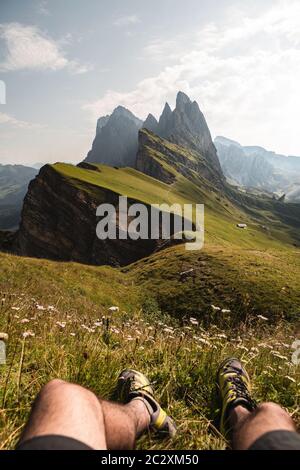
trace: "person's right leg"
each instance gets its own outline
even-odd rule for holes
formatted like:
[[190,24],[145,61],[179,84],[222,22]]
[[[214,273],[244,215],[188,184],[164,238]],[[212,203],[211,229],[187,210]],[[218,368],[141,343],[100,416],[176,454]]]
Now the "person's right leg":
[[[34,403],[29,420],[23,433],[18,447],[23,448],[31,441],[34,449],[39,437],[39,446],[50,446],[54,448],[74,445],[76,448],[76,441],[81,445],[96,449],[134,449],[136,438],[148,428],[150,423],[150,416],[147,408],[141,400],[135,400],[125,405],[100,400],[90,391],[80,386],[59,380],[53,380],[46,385],[42,389]],[[40,439],[46,436],[53,436],[47,441]],[[68,439],[60,439],[60,435]]]
[[17,448],[22,449],[53,449],[84,448],[118,450],[133,449],[137,438],[151,426],[165,436],[171,436],[175,434],[176,428],[171,418],[167,416],[153,396],[154,392],[147,377],[139,372],[131,370],[125,370],[120,374],[116,391],[116,399],[123,404],[109,402],[99,399],[90,391],[80,386],[59,380],[53,380],[43,387],[35,401],[27,424]]
[[218,371],[217,380],[220,392],[220,396],[222,403],[220,429],[222,433],[230,442],[233,449],[243,450],[251,448],[254,443],[254,448],[267,449],[300,449],[300,437],[296,432],[295,426],[290,416],[279,406],[273,403],[266,403],[262,404],[257,407],[251,396],[250,389],[250,378],[238,359],[234,358],[229,358],[222,363]]
[[232,428],[232,443],[233,449],[240,450],[244,450],[248,449],[260,438],[268,433],[278,431],[287,431],[296,432],[296,428],[294,423],[291,418],[280,406],[273,403],[263,403],[257,407],[257,409],[250,413],[246,408],[239,406],[233,409],[229,416],[229,418]]

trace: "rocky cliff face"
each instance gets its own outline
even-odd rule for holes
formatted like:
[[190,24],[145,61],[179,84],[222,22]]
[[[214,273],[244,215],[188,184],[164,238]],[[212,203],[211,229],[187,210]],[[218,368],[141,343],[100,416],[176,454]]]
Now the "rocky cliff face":
[[[205,159],[208,165],[212,168],[215,175],[215,179],[223,180],[223,175],[215,147],[212,140],[211,135],[204,116],[196,102],[192,102],[186,94],[179,92],[177,96],[175,109],[172,111],[167,102],[155,131],[156,135],[175,143],[180,146],[185,148],[190,149],[199,154]],[[145,122],[144,127],[148,127]],[[148,130],[152,130],[149,126]]]
[[[103,163],[112,166],[123,167],[127,166],[141,168],[140,161],[140,148],[138,144],[138,131],[142,127],[152,132],[158,136],[196,153],[201,156],[200,160],[205,160],[209,170],[206,175],[214,182],[222,183],[224,179],[219,160],[217,156],[216,149],[212,141],[210,132],[205,119],[196,102],[192,102],[185,93],[179,92],[177,96],[175,108],[173,112],[167,102],[158,122],[151,113],[143,123],[129,111],[122,107],[117,107],[110,117],[106,116],[99,119],[97,125],[97,133],[92,148],[85,161]],[[136,155],[139,148],[138,164],[136,162]]]
[[138,146],[138,131],[142,126],[142,121],[140,120],[124,107],[119,106],[114,111],[111,116],[106,116],[99,119],[97,123],[97,132],[91,149],[85,161],[105,164],[122,167],[128,166],[135,167],[136,154]]
[[[112,203],[117,209],[119,202],[119,194],[106,188],[66,179],[50,165],[46,165],[41,170],[38,176],[30,184],[24,203],[20,228],[13,243],[13,251],[20,255],[64,261],[73,261],[86,264],[120,266],[129,264],[150,254],[161,246],[162,240],[120,240],[99,240],[96,234],[96,227],[99,220],[96,216],[96,209],[100,203]],[[83,166],[88,171],[102,171],[85,162]],[[129,205],[138,201],[129,199]]]
[[136,168],[140,171],[152,177],[168,184],[174,183],[176,172],[181,174],[188,179],[193,179],[196,175],[213,183],[216,188],[220,186],[220,180],[216,174],[214,167],[206,161],[202,155],[195,151],[180,146],[158,136],[144,128],[139,131],[139,146],[137,155]]
[[157,133],[158,129],[158,123],[155,117],[150,113],[147,118],[144,122],[142,127],[147,129],[154,133]]

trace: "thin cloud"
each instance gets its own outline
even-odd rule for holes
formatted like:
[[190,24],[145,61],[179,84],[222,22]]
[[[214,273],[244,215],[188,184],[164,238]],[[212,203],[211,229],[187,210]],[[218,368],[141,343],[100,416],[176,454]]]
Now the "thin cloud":
[[82,64],[75,60],[69,60],[64,53],[59,43],[46,35],[40,29],[35,26],[26,26],[19,23],[8,23],[4,24],[0,24],[0,40],[4,41],[6,48],[6,56],[4,60],[0,65],[0,71],[4,72],[24,70],[51,70],[55,71],[67,68],[74,73],[85,73],[91,69],[90,66]]
[[40,2],[38,4],[38,13],[39,13],[44,16],[50,16],[50,12],[48,6],[48,1],[46,0],[40,0]]
[[10,127],[21,129],[45,129],[45,126],[40,124],[32,123],[16,119],[16,118],[5,113],[0,113],[0,125],[6,125]]
[[138,16],[136,15],[126,15],[128,16],[123,16],[118,18],[113,22],[114,26],[115,26],[119,27],[132,25],[140,23],[140,20]]

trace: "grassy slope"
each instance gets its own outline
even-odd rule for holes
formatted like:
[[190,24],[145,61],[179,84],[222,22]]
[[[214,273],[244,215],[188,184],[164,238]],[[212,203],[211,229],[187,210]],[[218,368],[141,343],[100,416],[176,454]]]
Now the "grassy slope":
[[[207,190],[207,184],[204,190],[199,181],[197,185],[177,173],[176,182],[171,186],[165,184],[131,169],[116,169],[101,165],[96,165],[97,171],[81,169],[65,164],[58,164],[53,167],[66,178],[71,178],[74,184],[85,182],[98,187],[104,187],[147,203],[194,203],[205,202],[205,248],[200,252],[186,251],[183,246],[162,251],[123,270],[134,274],[139,284],[147,291],[148,295],[155,298],[163,310],[177,315],[194,314],[205,318],[208,314],[211,303],[221,301],[234,311],[235,319],[238,311],[243,319],[250,312],[261,313],[270,317],[276,317],[286,315],[295,317],[300,312],[300,259],[298,251],[292,245],[292,239],[287,229],[281,233],[281,239],[276,238],[278,233],[272,230],[272,225],[267,232],[255,221],[227,200]],[[181,283],[180,272],[195,269],[192,277]],[[235,224],[242,221],[248,224],[248,230],[238,230]],[[290,269],[286,273],[286,263],[289,259]]]
[[[94,268],[71,263],[62,263],[22,258],[1,254],[0,288],[2,300],[0,310],[0,330],[9,333],[7,365],[0,365],[0,447],[11,448],[15,445],[29,412],[32,401],[42,385],[52,378],[58,377],[87,386],[105,398],[110,398],[119,372],[124,367],[133,367],[145,371],[154,383],[159,398],[175,419],[179,428],[179,434],[174,441],[159,441],[153,436],[145,436],[138,445],[144,448],[196,449],[223,449],[226,444],[214,428],[218,406],[214,378],[219,361],[230,354],[238,355],[243,359],[252,377],[255,397],[259,400],[274,400],[288,408],[300,424],[299,405],[299,370],[291,362],[292,346],[296,333],[289,324],[281,322],[275,327],[260,319],[241,324],[234,329],[219,328],[216,321],[203,328],[190,324],[188,318],[184,326],[172,318],[160,313],[155,305],[148,305],[144,313],[140,309],[139,288],[135,285],[130,274],[125,275],[116,270],[104,267]],[[110,314],[107,307],[111,305],[118,305],[121,312]],[[23,337],[23,333],[29,331],[36,336]],[[227,305],[217,302],[222,307]]]
[[[107,267],[92,267],[69,263],[57,263],[0,254],[0,289],[2,293],[0,330],[9,333],[7,366],[0,366],[0,441],[5,448],[14,446],[30,408],[30,404],[41,386],[51,378],[59,377],[86,385],[102,396],[109,398],[119,371],[124,365],[143,369],[154,382],[159,396],[178,423],[180,432],[175,441],[161,443],[148,435],[139,444],[146,448],[224,448],[225,443],[214,429],[213,422],[217,408],[214,377],[219,359],[233,353],[243,358],[253,378],[255,396],[259,399],[275,400],[288,408],[299,423],[299,370],[291,362],[291,345],[299,332],[296,326],[278,319],[276,326],[256,317],[258,313],[268,316],[297,312],[300,304],[299,293],[299,252],[292,245],[292,239],[287,229],[278,239],[276,231],[265,232],[260,225],[229,202],[178,176],[173,188],[129,169],[118,170],[100,166],[101,173],[60,164],[54,166],[63,176],[85,190],[99,192],[102,186],[145,202],[206,202],[206,245],[202,252],[186,252],[183,246],[169,248],[120,271]],[[182,282],[179,273],[193,267],[196,274]],[[204,328],[188,324],[190,314],[199,318]],[[237,230],[234,223],[246,220],[250,224],[248,230]],[[230,309],[231,313],[214,313],[211,304]],[[109,305],[118,305],[121,312],[108,315]],[[25,339],[21,335],[28,330],[36,335]],[[241,321],[232,329],[232,319],[238,317]],[[42,305],[46,310],[38,309],[37,304]]]

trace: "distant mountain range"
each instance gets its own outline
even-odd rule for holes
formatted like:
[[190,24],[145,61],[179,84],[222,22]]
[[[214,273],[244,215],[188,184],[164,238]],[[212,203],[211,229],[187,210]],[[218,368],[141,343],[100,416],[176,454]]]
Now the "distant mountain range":
[[[230,185],[224,176],[210,132],[205,119],[196,102],[192,102],[184,93],[178,92],[174,111],[167,102],[158,121],[150,114],[144,123],[124,107],[118,106],[110,116],[101,117],[98,121],[96,135],[90,152],[85,160],[76,166],[62,163],[44,166],[30,184],[24,202],[20,227],[9,241],[14,252],[21,255],[68,261],[72,260],[87,264],[123,266],[177,243],[177,238],[169,241],[147,239],[135,240],[128,238],[100,240],[96,234],[97,219],[96,210],[100,203],[109,203],[118,208],[120,195],[127,195],[130,205],[136,202],[148,205],[167,203],[184,204],[188,203],[205,204],[205,223],[206,237],[214,242],[219,239],[240,243],[240,237],[249,237],[250,246],[253,239],[264,239],[264,245],[270,242],[269,237],[299,245],[300,205],[286,204],[281,200],[273,200],[272,195],[263,192],[258,195]],[[243,173],[249,174],[257,164],[256,178],[260,177],[262,186],[267,179],[273,167],[267,158],[263,159],[264,173],[262,169],[261,157],[247,153],[238,145],[220,137],[215,144],[222,145],[222,150],[230,150],[228,158],[235,152],[239,168],[230,178],[235,181]],[[251,225],[254,231],[241,235],[236,228],[239,223]],[[255,177],[247,180],[243,177],[239,185],[256,185]],[[243,163],[251,161],[252,165],[244,170]],[[277,185],[275,172],[272,184]],[[123,229],[117,225],[118,232]]]
[[217,137],[214,142],[222,168],[224,174],[229,182],[235,185],[269,191],[273,193],[284,194],[286,202],[300,202],[300,158],[293,156],[285,156],[268,151],[261,147],[255,146],[241,146],[239,143],[224,137]]
[[222,137],[217,137],[213,143],[209,129],[204,116],[196,102],[191,100],[185,93],[179,91],[176,101],[176,105],[173,111],[167,102],[158,120],[150,113],[144,122],[126,108],[119,106],[111,114],[98,118],[96,133],[92,148],[84,161],[90,163],[100,163],[118,167],[130,167],[140,169],[145,167],[141,161],[141,156],[146,152],[139,150],[146,137],[140,130],[146,129],[157,136],[182,147],[195,152],[195,157],[201,165],[203,176],[213,181],[219,188],[224,182],[224,175],[230,184],[245,188],[249,191],[256,190],[272,193],[277,197],[285,196],[285,202],[300,202],[300,158],[296,157],[280,155],[257,146],[243,146],[232,140]]
[[23,201],[27,191],[29,182],[35,177],[38,172],[37,169],[20,165],[0,165],[0,229],[5,230],[13,229],[18,227],[20,220]]

